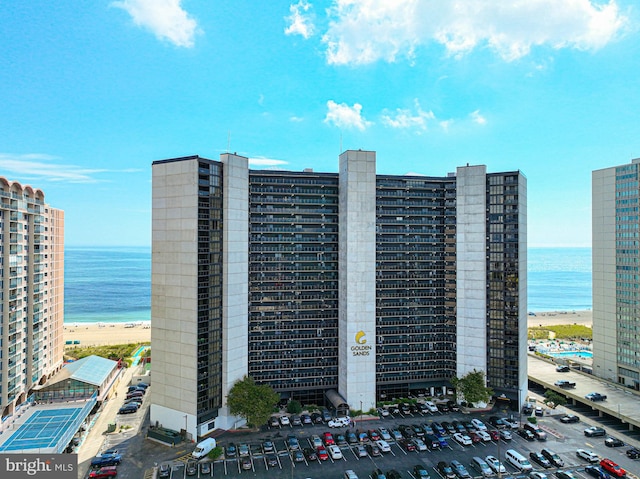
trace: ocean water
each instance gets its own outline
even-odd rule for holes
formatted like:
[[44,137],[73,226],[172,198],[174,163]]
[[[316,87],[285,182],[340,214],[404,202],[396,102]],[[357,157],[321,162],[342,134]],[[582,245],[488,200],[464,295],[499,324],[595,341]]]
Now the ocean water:
[[129,322],[150,321],[151,311],[151,250],[147,247],[108,248],[102,247],[65,247],[65,323],[98,322]]
[[528,310],[540,312],[558,310],[570,311],[575,310],[587,310],[592,308],[592,292],[591,288],[592,278],[591,248],[528,248]]
[[[150,320],[151,276],[151,252],[149,247],[106,248],[102,247],[65,247],[65,323],[98,322],[134,322]],[[529,248],[528,253],[528,311],[577,310],[591,309],[591,248]]]

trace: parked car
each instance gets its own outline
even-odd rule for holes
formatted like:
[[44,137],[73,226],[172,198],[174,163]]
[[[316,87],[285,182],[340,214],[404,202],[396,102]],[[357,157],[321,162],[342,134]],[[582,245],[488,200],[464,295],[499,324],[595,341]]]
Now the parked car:
[[344,479],[358,479],[358,477],[354,471],[352,470],[346,470],[344,473]]
[[402,479],[402,475],[396,470],[394,469],[392,469],[386,472],[387,479]]
[[197,462],[194,460],[189,460],[186,464],[186,469],[185,467],[186,475],[188,476],[192,476],[197,474]]
[[337,445],[329,445],[328,450],[330,455],[333,460],[342,459],[343,457],[342,453],[340,449]]
[[436,406],[437,406],[437,410],[441,412],[442,413],[446,413],[450,411],[450,407],[445,403],[437,403]]
[[588,437],[603,436],[605,436],[606,432],[604,428],[593,426],[589,427],[584,430],[584,435]]
[[598,463],[600,459],[598,455],[591,451],[585,449],[579,448],[576,452],[577,457],[578,457],[585,460],[590,463]]
[[585,467],[584,472],[597,479],[611,479],[611,475],[606,472],[600,467],[596,465],[589,465]]
[[284,426],[288,426],[291,424],[288,416],[282,415],[284,416],[280,416],[279,420],[281,425]]
[[390,414],[389,410],[381,407],[377,409],[378,414],[382,417],[388,417]]
[[561,417],[560,420],[563,423],[578,423],[581,419],[577,416],[572,414],[568,414]]
[[621,467],[616,463],[610,459],[606,458],[600,461],[600,466],[607,472],[611,474],[616,477],[624,477],[626,474],[626,470]]
[[366,444],[365,446],[366,450],[370,457],[377,457],[382,455],[381,451],[376,444]]
[[305,457],[303,452],[300,450],[293,451],[292,458],[293,462],[303,462],[305,461]]
[[316,449],[316,452],[319,460],[324,461],[328,460],[329,457],[327,451],[324,446],[321,446]]
[[118,413],[119,414],[127,414],[136,413],[140,407],[136,404],[127,404],[119,408]]
[[471,466],[475,469],[484,477],[489,477],[494,475],[494,473],[485,460],[477,456],[472,458]]
[[387,429],[383,427],[380,427],[378,430],[380,434],[380,438],[383,440],[388,441],[392,439],[391,436],[391,435]]
[[559,479],[576,479],[576,478],[572,473],[571,471],[563,471],[561,470],[556,472],[556,477]]
[[170,477],[171,473],[171,465],[167,463],[164,463],[159,466],[158,473],[158,477],[161,478],[166,478]]
[[454,440],[463,446],[468,446],[472,445],[472,441],[470,437],[466,435],[464,435],[460,433],[457,433],[453,435]]
[[300,417],[303,425],[311,425],[313,422],[311,416],[308,414],[302,414]]
[[103,456],[99,457],[95,457],[91,462],[91,467],[96,468],[101,468],[107,466],[112,466],[120,464],[122,457],[119,453],[115,455]]
[[317,459],[317,453],[311,448],[308,447],[303,450],[303,453],[308,461],[316,461]]
[[571,389],[576,387],[576,383],[571,381],[562,379],[555,382],[554,385],[561,388],[566,389]]
[[489,455],[485,457],[485,460],[491,469],[497,474],[505,474],[506,472],[506,468],[496,457]]
[[412,441],[418,451],[426,451],[427,449],[427,447],[424,441],[420,438],[416,438],[418,437],[414,438],[413,437]]
[[491,435],[486,431],[484,430],[480,430],[475,433],[483,442],[490,442],[492,439]]
[[367,457],[368,454],[366,449],[365,446],[361,445],[356,445],[358,446],[354,447],[354,452],[357,457]]
[[606,447],[621,447],[625,445],[625,444],[622,440],[612,437],[607,437],[604,442]]
[[538,471],[534,471],[530,472],[528,477],[531,479],[548,479],[548,477],[545,473]]
[[490,436],[493,441],[498,441],[500,438],[500,433],[498,430],[492,429],[488,431],[488,432]]
[[570,370],[569,366],[563,365],[559,365],[556,367],[556,371],[559,372],[569,372]]
[[301,426],[302,424],[302,420],[300,416],[294,415],[293,415],[290,420],[291,424],[294,426]]
[[237,453],[237,449],[234,443],[230,443],[226,446],[225,451],[225,456],[229,458],[231,458],[236,457]]
[[389,444],[384,440],[380,439],[380,440],[375,441],[376,446],[380,449],[380,451],[384,453],[391,452],[391,449]]
[[371,478],[374,479],[387,479],[386,474],[380,469],[374,469],[371,474]]
[[526,429],[520,429],[517,431],[518,435],[519,435],[528,441],[535,441],[535,435],[530,431]]
[[242,457],[240,460],[240,465],[243,470],[251,470],[253,467],[252,461],[250,457]]
[[447,405],[451,411],[455,412],[459,412],[460,411],[460,407],[459,406],[455,401],[449,400],[447,403]]
[[452,460],[450,464],[456,475],[459,479],[470,479],[471,477],[470,473],[466,469],[463,464],[456,460]]
[[512,440],[512,435],[510,431],[508,430],[503,430],[505,429],[501,430],[500,430],[499,434],[501,439],[504,441],[508,441]]
[[407,452],[411,452],[416,451],[416,446],[408,439],[403,439],[398,442],[400,446],[404,448]]
[[[298,440],[296,436],[292,435],[288,435],[287,438],[287,442],[288,448],[292,451],[298,450],[300,449],[300,445]],[[242,455],[242,454],[243,453],[239,454]]]
[[430,476],[427,470],[423,465],[419,464],[413,467],[413,476],[417,479],[430,479]]
[[[276,454],[270,453],[265,456],[265,459],[268,467],[277,467],[279,464]],[[316,455],[316,459],[308,459],[311,460],[316,460],[317,456]]]
[[529,456],[532,461],[545,468],[550,468],[552,465],[550,461],[544,456],[539,452],[535,451],[534,452],[530,452]]
[[546,448],[545,448],[541,450],[542,455],[546,457],[551,463],[553,465],[556,467],[564,467],[564,462],[560,457],[558,454],[551,450]]
[[331,433],[327,432],[326,431],[323,435],[323,442],[325,446],[335,445],[335,442]]
[[271,416],[269,419],[269,426],[272,427],[280,427],[280,422],[277,416]]
[[493,426],[498,429],[503,429],[507,427],[506,423],[502,420],[504,419],[495,416],[491,416],[489,420],[489,423]]
[[90,472],[88,477],[92,479],[102,479],[109,478],[117,476],[117,470],[116,466],[106,466],[94,471]]
[[487,429],[486,425],[479,419],[475,418],[471,420],[471,424],[479,431],[486,431]]
[[429,412],[434,413],[438,412],[438,408],[437,407],[434,403],[430,401],[426,401],[424,404]]
[[438,462],[436,467],[441,476],[445,479],[456,479],[456,475],[453,469],[450,465],[443,461],[439,461],[441,462]]
[[238,455],[241,457],[246,457],[250,455],[250,451],[248,445],[244,443],[240,443],[238,446],[237,451],[238,449]]

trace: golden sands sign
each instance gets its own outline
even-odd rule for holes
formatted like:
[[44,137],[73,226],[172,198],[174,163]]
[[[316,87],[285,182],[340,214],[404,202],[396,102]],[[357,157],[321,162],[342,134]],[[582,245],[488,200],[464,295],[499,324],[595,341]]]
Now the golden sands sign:
[[367,342],[365,333],[362,331],[358,331],[355,336],[355,343],[357,344],[351,346],[352,356],[370,356],[371,346],[366,345]]

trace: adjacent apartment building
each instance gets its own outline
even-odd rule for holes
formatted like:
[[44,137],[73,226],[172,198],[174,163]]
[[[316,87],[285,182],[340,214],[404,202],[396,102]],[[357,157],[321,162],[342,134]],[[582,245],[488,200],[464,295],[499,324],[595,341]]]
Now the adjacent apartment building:
[[46,205],[44,191],[0,177],[0,404],[3,418],[13,413],[16,407],[26,400],[34,386],[45,383],[63,364],[64,266],[64,212]]
[[640,390],[640,243],[639,233],[640,159],[635,159],[628,164],[592,171],[592,243],[593,333],[593,372],[596,376],[613,381],[636,390]]
[[527,378],[526,346],[526,180],[520,172],[487,173],[485,166],[463,166],[445,177],[377,175],[375,152],[357,150],[340,154],[338,173],[249,170],[247,157],[224,153],[219,162],[195,156],[153,162],[152,265],[152,321],[153,381],[151,420],[198,437],[216,428],[230,429],[237,424],[226,408],[225,396],[236,381],[246,375],[272,386],[282,397],[296,399],[305,404],[343,403],[366,412],[380,400],[416,393],[438,394],[450,386],[450,378],[482,369],[496,395],[523,401]]

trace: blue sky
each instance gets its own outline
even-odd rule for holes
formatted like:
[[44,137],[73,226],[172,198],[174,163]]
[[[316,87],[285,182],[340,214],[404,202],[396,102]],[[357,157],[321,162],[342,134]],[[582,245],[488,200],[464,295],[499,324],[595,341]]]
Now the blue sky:
[[151,164],[154,160],[195,154],[214,159],[227,150],[249,157],[251,167],[336,172],[340,151],[359,148],[377,151],[377,173],[443,176],[464,164],[486,164],[489,172],[521,170],[528,179],[528,237],[530,246],[591,246],[591,170],[623,164],[640,155],[640,7],[635,0],[529,0],[520,3],[497,0],[342,0],[322,1],[98,0],[83,2],[6,0],[0,9],[0,176],[43,189],[50,205],[65,210],[67,245],[150,245]]

